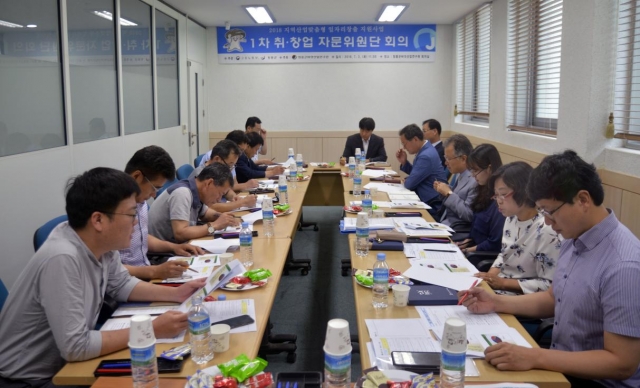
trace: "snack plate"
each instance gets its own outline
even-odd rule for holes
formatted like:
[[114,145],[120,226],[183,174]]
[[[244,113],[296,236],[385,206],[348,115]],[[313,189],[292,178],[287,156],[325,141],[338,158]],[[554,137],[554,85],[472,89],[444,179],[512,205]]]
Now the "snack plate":
[[307,175],[302,178],[297,178],[297,181],[306,181],[310,180],[310,176],[308,175]]
[[343,208],[345,212],[353,214],[356,214],[362,211],[362,207],[358,206],[344,206]]
[[[408,381],[412,381],[412,380],[417,374],[412,372],[401,370],[383,370],[384,375],[386,376],[388,380],[396,382]],[[366,380],[366,375],[364,375],[359,378],[355,384],[355,388],[361,388]]]
[[245,291],[265,286],[268,282],[268,278],[260,281],[260,282],[264,284],[258,285],[250,283],[245,284],[243,288],[237,289],[226,288],[226,287],[228,283],[221,287],[219,288],[225,291]]
[[276,213],[274,209],[274,215],[275,217],[279,217],[289,215],[293,213],[292,209],[291,208],[282,213]]
[[[367,285],[359,281],[356,277],[357,274],[363,274],[372,277],[373,275],[373,271],[369,269],[365,270],[353,269],[353,277],[356,283],[361,286],[367,288],[372,288],[372,285]],[[397,281],[393,283],[389,283],[389,288],[391,291],[394,284],[402,284],[413,285],[409,278],[402,275],[393,275],[395,276],[390,276],[390,280],[393,279]]]

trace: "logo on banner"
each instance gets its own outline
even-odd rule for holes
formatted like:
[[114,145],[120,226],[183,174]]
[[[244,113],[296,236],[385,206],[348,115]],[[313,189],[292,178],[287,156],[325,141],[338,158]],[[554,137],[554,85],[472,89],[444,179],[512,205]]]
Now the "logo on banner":
[[247,42],[246,37],[246,32],[241,29],[233,29],[225,32],[225,38],[227,42],[223,47],[229,52],[237,51],[242,53],[244,50],[241,44]]
[[425,48],[427,50],[433,50],[435,47],[436,37],[436,33],[433,29],[429,28],[423,28],[417,32],[414,36],[414,48],[419,49]]

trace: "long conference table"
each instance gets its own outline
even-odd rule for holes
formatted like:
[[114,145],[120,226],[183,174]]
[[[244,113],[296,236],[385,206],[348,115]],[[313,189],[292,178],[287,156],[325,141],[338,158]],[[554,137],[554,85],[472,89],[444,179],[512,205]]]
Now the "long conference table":
[[[262,223],[256,223],[253,229],[258,231],[258,237],[254,237],[254,268],[268,268],[273,274],[266,286],[242,292],[225,293],[228,300],[243,299],[254,299],[255,303],[257,332],[233,334],[230,338],[230,349],[223,353],[216,353],[214,359],[206,366],[211,366],[228,361],[242,353],[253,359],[257,355],[287,258],[302,212],[302,206],[342,206],[357,198],[349,193],[352,188],[352,180],[340,175],[344,168],[334,167],[324,169],[309,167],[305,175],[311,176],[309,181],[297,182],[295,189],[289,188],[289,201],[293,214],[276,218],[274,237],[268,238],[263,237]],[[362,369],[370,368],[370,364],[366,343],[371,340],[364,319],[382,319],[419,318],[416,308],[410,306],[399,308],[390,304],[388,308],[381,311],[375,310],[371,304],[371,290],[360,286],[352,279],[356,309]],[[523,382],[531,383],[543,388],[565,388],[571,386],[561,373],[537,370],[522,372],[507,372],[499,371],[483,360],[476,360],[476,366],[480,373],[480,377],[467,377],[468,383]],[[125,349],[108,355],[87,361],[68,363],[57,373],[53,380],[55,385],[90,385],[96,382],[93,372],[102,359],[113,359],[130,358],[129,350]],[[373,264],[376,252],[372,251],[365,259],[355,255],[355,235],[348,235],[352,266],[358,268],[370,268]],[[409,267],[409,263],[403,253],[387,251],[387,260],[390,267],[403,271]],[[185,378],[203,367],[187,360],[180,373],[162,374],[161,378]],[[538,346],[514,317],[507,314],[499,314],[508,326],[515,327],[534,348]],[[156,344],[157,354],[178,344]],[[104,383],[118,380],[113,378],[99,378],[100,387],[114,386]],[[373,200],[388,201],[388,196],[383,192],[379,192]],[[424,219],[433,220],[426,211],[421,211]],[[213,296],[221,295],[222,291],[214,291]],[[363,186],[370,181],[364,177]],[[235,252],[234,257],[239,259],[239,252]],[[122,380],[125,385],[131,378]],[[340,264],[336,262],[336,271]]]

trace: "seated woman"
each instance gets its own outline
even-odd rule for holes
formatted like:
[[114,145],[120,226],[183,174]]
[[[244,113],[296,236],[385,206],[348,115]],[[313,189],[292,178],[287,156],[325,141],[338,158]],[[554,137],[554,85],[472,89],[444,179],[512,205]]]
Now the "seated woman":
[[497,149],[492,144],[480,144],[470,153],[467,163],[472,176],[477,182],[476,190],[477,194],[470,207],[474,211],[469,237],[457,243],[464,253],[481,252],[499,252],[501,247],[502,232],[505,219],[503,215],[499,213],[495,202],[492,198],[492,193],[488,186],[489,179],[494,171],[502,166],[501,158]]
[[489,272],[474,275],[483,279],[498,293],[505,294],[525,294],[547,290],[551,284],[560,252],[561,238],[550,226],[545,224],[544,216],[535,209],[535,203],[528,198],[526,192],[526,186],[530,175],[533,168],[528,164],[520,161],[504,165],[493,174],[489,182],[489,186],[494,195],[499,211],[506,218],[502,240],[502,249]]

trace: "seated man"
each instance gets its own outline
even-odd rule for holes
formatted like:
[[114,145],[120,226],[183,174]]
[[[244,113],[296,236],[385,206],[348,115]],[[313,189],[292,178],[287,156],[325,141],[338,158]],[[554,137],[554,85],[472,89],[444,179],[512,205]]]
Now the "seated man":
[[262,121],[257,117],[253,116],[248,118],[245,124],[245,129],[246,133],[256,133],[260,135],[263,140],[263,142],[255,154],[253,155],[252,160],[256,165],[268,165],[272,163],[272,161],[268,159],[259,159],[259,155],[267,155],[267,130],[261,127]]
[[[149,233],[162,240],[176,242],[183,242],[208,236],[213,234],[215,230],[221,230],[229,226],[239,224],[231,213],[218,213],[208,207],[218,202],[223,195],[229,190],[233,181],[229,168],[219,163],[214,163],[203,169],[197,177],[179,181],[171,186],[156,199],[149,210]],[[204,225],[197,225],[198,221],[204,221]]]
[[500,370],[522,370],[539,369],[556,371],[565,374],[574,387],[640,387],[640,299],[637,294],[637,285],[640,281],[640,241],[623,225],[619,222],[613,212],[603,206],[604,191],[595,167],[578,157],[574,151],[568,150],[560,154],[547,156],[533,171],[527,185],[527,192],[554,231],[564,237],[551,287],[546,291],[516,296],[490,294],[481,288],[473,288],[463,303],[471,312],[481,314],[494,311],[532,318],[554,317],[551,349],[525,348],[505,342],[486,348],[485,359]]
[[[227,134],[225,140],[231,140],[238,146],[240,151],[239,155],[243,153],[248,146],[249,141],[247,136],[245,132],[241,130],[233,130]],[[234,183],[233,188],[234,192],[239,192],[244,191],[255,188],[259,185],[257,180],[253,179],[241,184],[237,182],[236,176],[235,165],[232,169],[232,174],[234,179]],[[203,167],[211,159],[211,155],[212,151],[210,150],[202,158],[198,167]]]
[[452,179],[451,186],[445,182],[439,181],[434,181],[434,189],[440,194],[443,206],[441,208],[436,220],[451,227],[456,231],[456,227],[468,229],[473,218],[473,213],[471,206],[477,194],[476,187],[477,183],[471,173],[468,169],[467,162],[469,156],[473,150],[473,146],[465,135],[455,134],[444,141],[445,162],[450,172],[457,175]]
[[151,265],[147,256],[147,252],[170,252],[180,256],[186,256],[204,254],[203,250],[198,247],[188,244],[177,244],[167,241],[163,241],[147,233],[149,224],[147,200],[155,196],[158,190],[169,180],[173,180],[175,176],[175,166],[169,154],[159,146],[148,146],[136,152],[126,165],[125,170],[137,183],[140,191],[136,196],[137,208],[136,206],[137,221],[134,225],[130,246],[120,250],[120,258],[130,274],[140,279],[164,279],[172,277],[180,277],[187,267],[186,263],[179,261],[168,261],[159,265]]
[[[214,163],[220,163],[230,168],[235,180],[235,168],[240,152],[240,150],[236,143],[230,140],[221,140],[213,148],[211,153],[213,157],[205,163],[205,166],[199,167],[190,174],[189,178],[195,178],[205,167]],[[237,196],[234,190],[230,189],[221,199],[221,202],[209,206],[214,210],[220,212],[228,212],[243,207],[254,207],[256,203],[256,195],[248,195],[242,198]]]
[[[396,157],[400,165],[400,170],[410,175],[404,181],[404,187],[415,192],[421,201],[431,206],[429,214],[436,215],[442,203],[437,192],[434,188],[434,182],[438,180],[446,182],[446,176],[437,153],[433,146],[423,138],[423,133],[417,125],[411,124],[403,128],[399,133],[401,143],[403,147],[396,152]],[[414,164],[408,163],[406,149],[411,155],[415,154]]]
[[387,157],[384,145],[384,139],[378,136],[373,134],[375,127],[374,119],[367,117],[360,120],[359,125],[360,133],[352,135],[347,138],[344,151],[340,160],[340,165],[345,165],[349,157],[355,156],[356,147],[365,153],[366,158],[365,163],[372,162],[387,162]]
[[423,122],[422,130],[424,134],[424,138],[431,143],[431,144],[436,150],[442,163],[442,167],[446,169],[446,162],[444,152],[444,147],[440,138],[442,130],[441,125],[438,120],[432,119],[428,119]]
[[284,167],[279,165],[273,166],[261,165],[259,166],[254,163],[252,159],[257,153],[259,149],[263,144],[264,140],[260,135],[255,132],[251,132],[247,134],[249,141],[249,145],[244,152],[239,158],[236,167],[237,179],[239,183],[244,183],[252,179],[267,178],[271,178],[284,173]]
[[[132,277],[122,265],[117,250],[128,247],[136,218],[136,197],[140,190],[135,181],[123,172],[108,168],[95,168],[78,176],[67,185],[66,210],[69,219],[54,228],[46,241],[29,261],[15,283],[0,315],[0,387],[54,387],[50,379],[68,362],[87,360],[127,348],[129,329],[101,332],[94,329],[106,293],[119,301],[149,301],[182,302],[204,285],[204,279],[190,282],[176,288],[154,285]],[[156,338],[172,338],[187,328],[187,314],[171,311],[156,318],[152,323]]]

